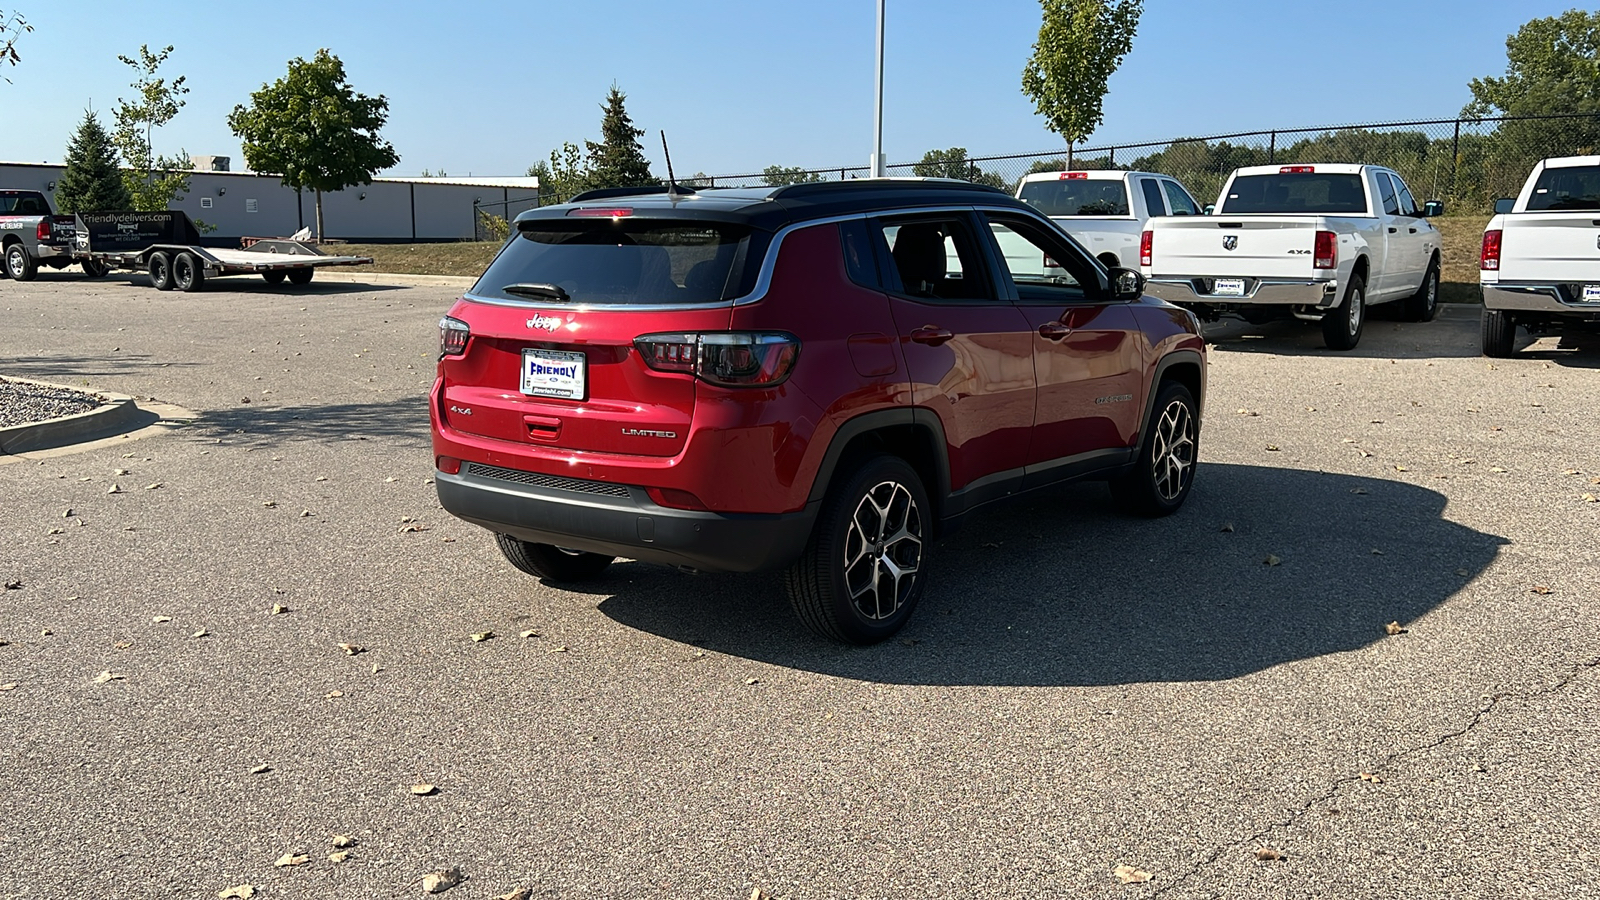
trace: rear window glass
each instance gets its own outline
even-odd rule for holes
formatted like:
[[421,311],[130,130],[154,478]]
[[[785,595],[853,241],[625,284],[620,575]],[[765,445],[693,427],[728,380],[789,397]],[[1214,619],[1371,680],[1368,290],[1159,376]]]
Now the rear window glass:
[[1129,215],[1127,196],[1121,180],[1099,180],[1075,179],[1067,180],[1026,182],[1021,188],[1019,198],[1045,215],[1053,217]]
[[1270,213],[1294,214],[1299,213],[1362,215],[1366,213],[1366,201],[1359,174],[1270,174],[1243,176],[1234,179],[1220,211],[1225,214]]
[[[523,225],[480,278],[471,293],[482,298],[582,304],[666,304],[715,302],[739,297],[751,289],[745,274],[750,228],[738,225],[703,221],[624,219],[537,220]],[[553,286],[565,294],[565,299],[541,297],[541,286]]]
[[43,215],[48,213],[48,206],[44,197],[37,193],[6,192],[0,194],[0,214],[35,215]]
[[1526,208],[1529,211],[1551,211],[1570,210],[1591,211],[1600,210],[1600,166],[1547,168],[1540,174]]

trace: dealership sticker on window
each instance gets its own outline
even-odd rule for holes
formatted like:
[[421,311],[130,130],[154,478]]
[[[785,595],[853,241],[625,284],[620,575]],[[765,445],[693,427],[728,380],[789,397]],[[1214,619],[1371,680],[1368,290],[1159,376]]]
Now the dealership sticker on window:
[[586,358],[583,353],[534,349],[523,350],[521,374],[521,392],[527,395],[575,400],[586,400]]

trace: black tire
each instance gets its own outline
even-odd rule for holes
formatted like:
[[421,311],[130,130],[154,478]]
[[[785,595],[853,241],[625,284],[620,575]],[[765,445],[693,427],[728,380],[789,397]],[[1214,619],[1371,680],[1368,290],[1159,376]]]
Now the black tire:
[[785,574],[785,588],[797,616],[810,629],[821,636],[850,644],[867,645],[881,642],[899,631],[912,614],[925,589],[925,562],[933,524],[932,508],[919,474],[904,460],[892,455],[872,456],[830,489],[802,556]]
[[80,261],[80,267],[87,278],[99,278],[103,277],[110,271],[110,267],[100,260],[91,258],[85,258]]
[[1485,308],[1482,313],[1481,326],[1481,343],[1483,355],[1492,358],[1507,358],[1513,356],[1515,351],[1516,325],[1508,313],[1502,310],[1493,310]]
[[290,283],[294,285],[304,285],[308,283],[312,280],[315,270],[308,267],[291,269],[287,271],[287,278]]
[[549,545],[526,542],[507,535],[496,534],[497,544],[508,561],[518,569],[530,575],[553,582],[577,582],[590,580],[600,575],[615,557],[600,554],[565,550]]
[[1159,386],[1144,432],[1133,471],[1109,481],[1114,500],[1127,512],[1146,517],[1159,517],[1172,514],[1182,506],[1192,489],[1197,460],[1200,422],[1196,402],[1187,387],[1175,381],[1166,381]]
[[37,263],[21,243],[13,243],[6,248],[4,261],[7,274],[14,280],[21,282],[33,281],[37,273]]
[[156,251],[147,258],[147,270],[152,286],[161,291],[167,291],[173,289],[173,282],[171,261],[167,253],[163,251]]
[[285,272],[282,270],[269,270],[261,273],[265,282],[270,285],[280,285],[285,279]]
[[174,259],[172,263],[172,278],[173,286],[178,290],[185,292],[196,292],[202,290],[205,282],[205,276],[202,265],[196,256],[188,252],[181,252]]
[[1364,279],[1358,275],[1352,275],[1343,300],[1338,306],[1326,311],[1321,322],[1325,343],[1329,349],[1344,351],[1352,349],[1358,344],[1366,320],[1365,289]]
[[1440,273],[1438,260],[1434,260],[1430,264],[1423,281],[1417,292],[1399,303],[1401,316],[1405,321],[1424,322],[1432,321],[1436,317],[1438,310],[1438,297]]

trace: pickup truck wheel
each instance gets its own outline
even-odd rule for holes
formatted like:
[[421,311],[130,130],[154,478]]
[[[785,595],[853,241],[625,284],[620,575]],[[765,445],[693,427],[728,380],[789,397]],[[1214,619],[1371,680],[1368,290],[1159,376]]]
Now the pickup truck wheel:
[[1194,398],[1187,388],[1179,382],[1169,381],[1161,384],[1144,432],[1134,470],[1111,481],[1110,486],[1114,500],[1129,513],[1148,517],[1160,517],[1176,512],[1183,504],[1192,488],[1197,459],[1199,422]]
[[1321,322],[1326,346],[1330,349],[1343,351],[1353,349],[1360,339],[1365,317],[1365,280],[1359,275],[1352,275],[1343,302],[1338,306],[1326,311]]
[[19,243],[13,243],[5,250],[5,266],[7,274],[13,279],[20,282],[32,281],[37,274],[37,263],[29,254],[24,246]]
[[173,285],[171,259],[165,251],[156,251],[149,256],[147,262],[147,270],[152,286],[160,291],[167,291],[172,289]]
[[1516,331],[1516,324],[1505,311],[1486,309],[1482,312],[1481,327],[1481,343],[1483,355],[1492,358],[1506,358],[1514,355]]
[[1440,273],[1438,263],[1433,261],[1429,267],[1423,281],[1416,294],[1403,300],[1400,305],[1403,318],[1408,321],[1419,322],[1432,321],[1436,316],[1438,309],[1438,294]]
[[497,544],[508,561],[521,571],[542,579],[555,582],[578,582],[596,578],[613,561],[615,557],[594,553],[566,550],[549,545],[526,542],[507,535],[496,534]]
[[315,270],[309,267],[297,268],[288,270],[287,277],[290,283],[294,285],[304,285],[310,282],[314,275]]
[[197,257],[190,253],[184,252],[179,254],[173,261],[172,276],[174,287],[180,291],[189,292],[196,292],[202,290],[205,280],[204,270]]
[[826,638],[857,645],[875,644],[898,632],[911,615],[924,591],[927,544],[931,536],[931,507],[920,476],[908,463],[896,456],[880,455],[869,459],[829,492],[802,556],[785,574],[785,588],[796,614],[809,629]]
[[80,265],[83,272],[88,278],[97,278],[104,277],[109,271],[109,266],[100,260],[91,258],[85,258],[80,261]]
[[270,270],[262,272],[262,276],[265,282],[270,285],[280,285],[285,279],[285,272],[281,270]]

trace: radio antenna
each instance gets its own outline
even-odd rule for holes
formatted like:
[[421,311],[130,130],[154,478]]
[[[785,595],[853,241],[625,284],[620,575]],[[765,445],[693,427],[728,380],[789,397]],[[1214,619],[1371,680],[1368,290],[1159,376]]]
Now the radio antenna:
[[669,198],[674,200],[678,198],[676,183],[667,142],[664,130],[661,130],[660,133],[663,146],[663,150],[668,170],[668,178],[667,193]]

